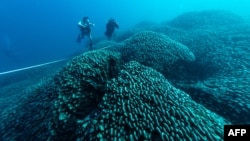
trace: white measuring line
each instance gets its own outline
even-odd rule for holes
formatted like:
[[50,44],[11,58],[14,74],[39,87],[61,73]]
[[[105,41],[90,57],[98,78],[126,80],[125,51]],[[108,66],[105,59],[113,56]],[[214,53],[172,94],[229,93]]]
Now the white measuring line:
[[37,65],[32,66],[19,69],[9,71],[3,72],[0,73],[0,75],[7,74],[15,72],[29,69],[43,66],[55,63],[63,61],[69,59],[67,58],[63,59],[62,59],[50,62]]
[[[70,58],[64,58],[66,59],[62,59],[50,62],[37,65],[32,66],[19,69],[9,71],[3,72],[0,73],[0,75],[7,74],[20,71],[29,69],[43,66],[55,63],[63,61],[68,59]],[[112,46],[110,45],[108,46],[97,50],[107,49],[105,48],[109,48]]]

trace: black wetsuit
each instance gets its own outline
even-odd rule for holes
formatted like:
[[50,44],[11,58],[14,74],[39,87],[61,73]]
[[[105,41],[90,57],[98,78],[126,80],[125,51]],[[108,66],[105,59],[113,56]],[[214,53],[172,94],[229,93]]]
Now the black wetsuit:
[[80,27],[81,33],[83,36],[86,35],[88,36],[89,34],[90,36],[91,30],[89,23],[86,23],[86,27]]
[[84,26],[86,27],[79,26],[79,27],[81,31],[81,36],[87,35],[88,37],[90,35],[91,31],[90,24],[88,23],[84,23]]
[[105,34],[109,40],[111,38],[113,33],[115,29],[115,28],[119,28],[119,26],[116,22],[112,21],[109,21],[106,25],[106,30]]
[[90,47],[91,49],[92,47],[92,40],[90,36],[91,36],[90,33],[91,35],[91,30],[90,23],[88,22],[86,23],[84,23],[84,28],[83,26],[79,26],[81,33],[79,34],[77,38],[77,42],[80,43],[81,42],[81,38],[82,40],[86,34],[89,38],[91,40],[89,41]]

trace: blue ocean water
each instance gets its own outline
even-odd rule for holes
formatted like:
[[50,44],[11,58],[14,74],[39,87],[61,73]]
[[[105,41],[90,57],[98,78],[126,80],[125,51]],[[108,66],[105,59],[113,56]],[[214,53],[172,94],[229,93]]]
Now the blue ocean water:
[[[161,141],[184,140],[223,140],[223,126],[230,124],[250,124],[250,86],[250,43],[249,2],[245,0],[218,1],[212,0],[192,0],[188,1],[180,0],[173,1],[159,0],[140,0],[134,1],[122,0],[118,1],[112,0],[103,1],[97,0],[76,0],[72,2],[64,0],[60,1],[25,0],[21,1],[13,0],[1,0],[0,6],[0,141],[15,140],[52,140],[66,140],[86,141],[105,140],[146,140]],[[77,23],[86,15],[96,26],[92,28],[93,48],[89,51],[87,39],[80,43],[75,42],[80,32]],[[119,24],[120,28],[116,30],[110,41],[104,35],[106,23],[110,18],[114,18]]]
[[89,16],[90,20],[97,25],[93,30],[93,37],[104,37],[105,25],[109,18],[114,18],[120,23],[120,30],[125,30],[142,21],[148,20],[156,22],[160,22],[168,20],[184,12],[188,11],[212,9],[220,9],[229,10],[242,15],[249,15],[248,6],[249,4],[247,0],[232,0],[228,1],[204,0],[200,1],[196,0],[187,1],[183,0],[172,1],[156,0],[143,0],[131,1],[123,0],[119,1],[111,0],[106,1],[90,0],[79,0],[69,1],[65,0],[59,1],[25,0],[21,1],[15,0],[1,0],[0,3],[0,65],[0,72],[2,72],[38,64],[64,58],[82,50],[85,45],[80,45],[75,42],[79,30],[77,27],[77,22],[84,16]]

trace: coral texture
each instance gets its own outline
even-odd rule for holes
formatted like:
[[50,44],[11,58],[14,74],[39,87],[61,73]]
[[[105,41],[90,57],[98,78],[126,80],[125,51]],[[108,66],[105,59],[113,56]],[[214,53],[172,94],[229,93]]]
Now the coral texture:
[[132,36],[132,37],[125,41],[125,44],[121,51],[122,57],[122,58],[125,62],[134,60],[144,65],[149,66],[161,72],[167,73],[168,72],[173,71],[173,68],[170,66],[173,65],[179,61],[184,61],[188,62],[196,60],[194,54],[190,51],[188,47],[176,41],[175,41],[164,35],[159,33],[148,31],[142,31]]
[[77,140],[155,140],[153,141],[162,140],[188,140],[192,139],[197,140],[220,140],[223,136],[223,124],[225,123],[222,118],[211,112],[202,106],[194,102],[187,94],[180,90],[175,88],[166,80],[162,74],[150,68],[144,66],[136,62],[132,61],[124,65],[117,78],[114,78],[107,83],[107,89],[102,99],[94,116],[90,118],[86,118],[82,121],[79,121],[80,125],[78,125],[79,129],[84,136],[79,135]]

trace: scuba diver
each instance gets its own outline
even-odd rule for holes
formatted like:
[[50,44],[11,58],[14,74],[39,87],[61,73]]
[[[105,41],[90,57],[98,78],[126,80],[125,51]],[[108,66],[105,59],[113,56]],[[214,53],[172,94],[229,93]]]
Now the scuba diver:
[[91,27],[93,27],[96,25],[90,22],[88,17],[86,16],[84,17],[83,17],[82,21],[79,21],[78,26],[79,27],[81,32],[78,36],[77,38],[77,42],[80,43],[81,41],[81,39],[83,39],[85,35],[88,36],[90,45],[89,44],[89,49],[92,50],[92,40],[91,31]]
[[115,28],[117,28],[118,30],[119,26],[118,23],[112,18],[111,18],[106,25],[106,30],[105,35],[106,35],[108,40],[110,40],[112,36],[112,35],[114,32]]

